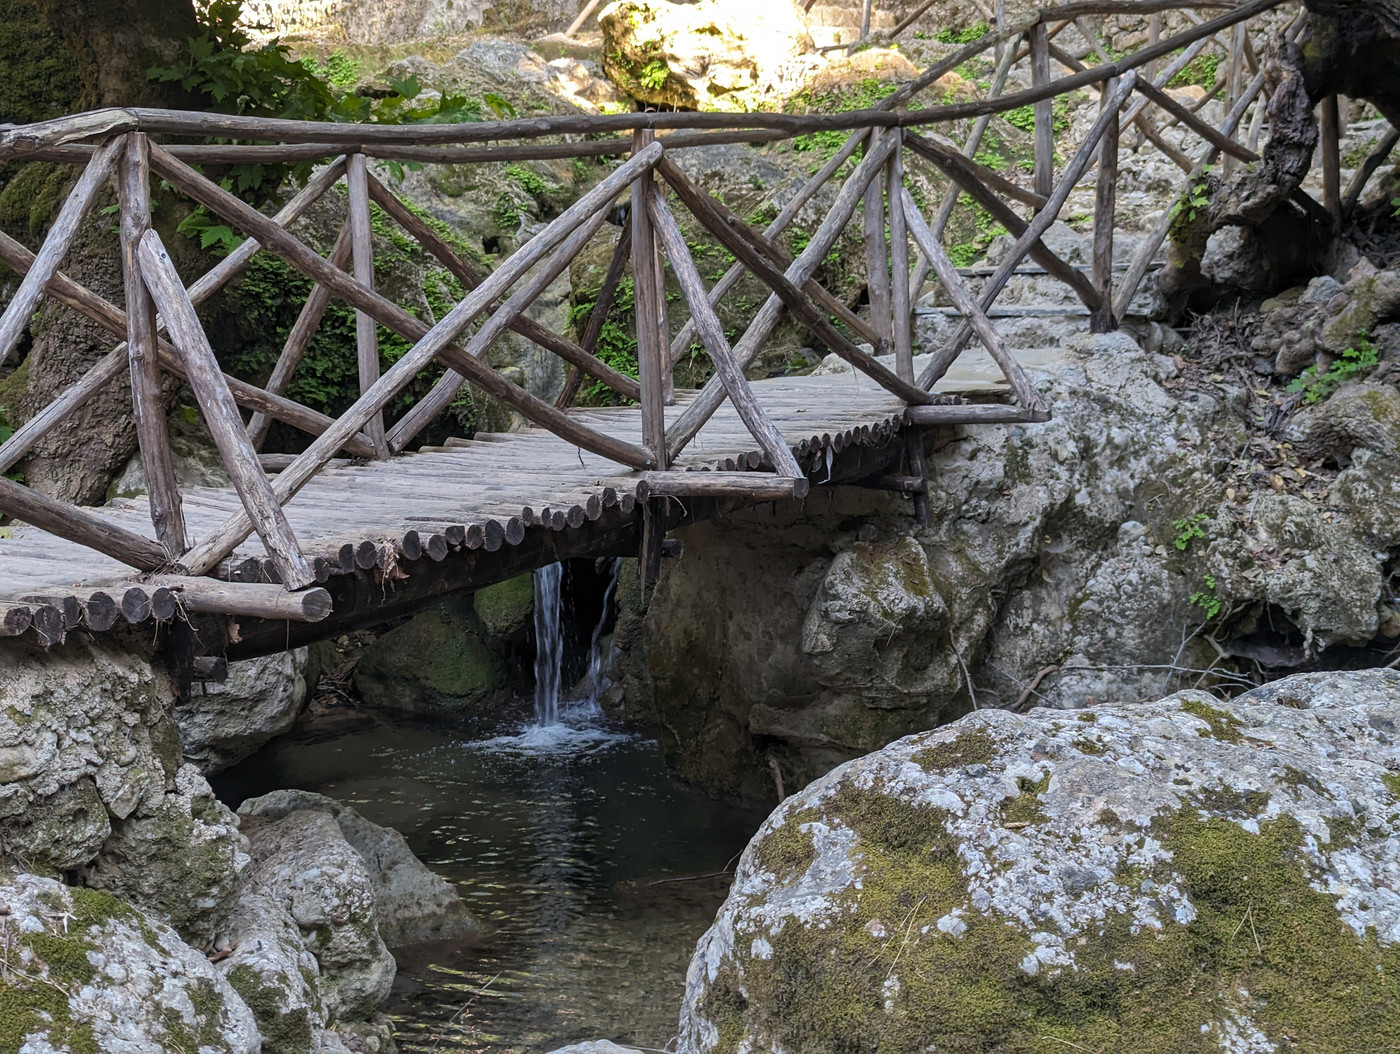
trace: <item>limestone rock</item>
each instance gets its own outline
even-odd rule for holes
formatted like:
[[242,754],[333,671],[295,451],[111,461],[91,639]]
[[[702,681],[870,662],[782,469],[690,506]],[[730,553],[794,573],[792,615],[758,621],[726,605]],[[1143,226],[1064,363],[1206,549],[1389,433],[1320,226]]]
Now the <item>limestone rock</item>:
[[47,878],[19,874],[0,877],[0,936],[6,949],[5,1016],[0,1032],[7,1049],[36,1054],[86,1050],[132,1054],[162,1054],[177,1050],[216,1054],[257,1054],[262,1049],[252,1013],[205,956],[182,942],[169,926],[102,891],[66,886]]
[[603,30],[603,66],[609,77],[624,91],[643,102],[694,109],[746,110],[797,85],[801,75],[794,76],[794,61],[815,49],[802,17],[791,0],[780,0],[760,5],[737,0],[701,0],[690,5],[666,0],[617,0],[600,11],[597,19]]
[[321,812],[295,811],[275,820],[246,821],[252,863],[248,870],[248,892],[287,906],[305,945],[318,962],[322,1006],[328,1021],[363,1019],[371,1015],[388,994],[395,974],[395,962],[379,935],[375,921],[375,895],[371,878],[359,854],[347,843],[333,817]]
[[130,816],[140,807],[156,807],[179,764],[178,734],[168,711],[176,692],[165,673],[139,655],[75,637],[65,645],[47,650],[10,644],[0,662],[0,828],[0,837],[22,852],[30,869],[67,870],[87,862],[95,853],[108,815],[119,820]]
[[177,703],[174,713],[179,728],[185,759],[207,775],[217,772],[246,758],[271,739],[291,729],[307,700],[307,649],[301,649],[229,664],[227,679],[221,683],[195,683],[188,698]]
[[194,766],[185,765],[177,772],[174,791],[162,798],[158,804],[117,822],[96,859],[81,872],[85,885],[106,890],[169,922],[188,941],[202,947],[210,942],[237,899],[249,861],[247,840],[240,834],[238,817],[214,797],[209,785]]
[[412,852],[401,832],[369,822],[353,808],[323,795],[299,790],[279,790],[244,802],[239,808],[240,815],[276,820],[298,810],[327,813],[336,821],[344,838],[360,856],[367,869],[375,898],[375,918],[381,938],[392,947],[424,940],[457,938],[480,929],[478,921],[472,916],[451,883],[430,871]]
[[593,1040],[569,1045],[555,1050],[550,1054],[642,1054],[635,1048],[620,1045],[608,1040]]
[[568,20],[575,12],[570,0],[530,0],[506,7],[489,0],[246,0],[244,7],[247,22],[274,36],[309,35],[349,40],[359,45],[399,44],[460,35],[480,28],[507,25],[522,19],[550,22]]
[[457,604],[450,603],[414,616],[377,639],[366,651],[355,669],[355,684],[366,701],[376,706],[422,713],[469,714],[507,696],[502,665],[476,631],[478,627]]
[[699,945],[689,971],[678,1050],[686,1052],[781,1049],[796,1054],[871,1047],[1032,1049],[1049,1035],[1073,1047],[1178,1050],[1365,1049],[1400,1026],[1400,1002],[1388,977],[1400,952],[1400,900],[1388,879],[1400,864],[1394,821],[1400,802],[1400,672],[1380,670],[1289,678],[1227,702],[1191,690],[1148,704],[1097,707],[1071,714],[1038,708],[1025,716],[987,709],[851,762],[781,804],[742,856],[729,898]]
[[1289,423],[1288,437],[1308,455],[1335,464],[1347,465],[1354,449],[1363,447],[1385,457],[1400,455],[1400,392],[1392,385],[1364,382],[1344,386],[1316,404],[1301,409]]

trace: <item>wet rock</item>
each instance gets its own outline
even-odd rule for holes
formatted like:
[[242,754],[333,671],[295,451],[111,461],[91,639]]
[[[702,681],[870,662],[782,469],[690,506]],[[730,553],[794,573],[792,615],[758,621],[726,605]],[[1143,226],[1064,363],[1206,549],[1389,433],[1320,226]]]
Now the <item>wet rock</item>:
[[281,790],[244,802],[239,808],[240,815],[276,820],[298,810],[326,813],[336,821],[344,838],[360,856],[368,872],[375,899],[375,918],[381,938],[391,947],[427,940],[458,938],[479,930],[480,924],[468,910],[451,883],[430,871],[412,852],[401,832],[369,822],[353,808],[324,795],[298,790]]
[[157,808],[180,762],[179,736],[168,711],[176,693],[167,675],[136,652],[119,650],[74,636],[66,645],[47,650],[9,644],[0,668],[0,766],[0,838],[22,853],[29,869],[67,870],[86,863],[95,855],[109,818],[123,820],[142,808]]
[[1098,707],[1072,715],[1039,708],[1025,716],[985,710],[847,764],[780,805],[742,856],[729,898],[699,945],[689,971],[678,1050],[782,1049],[797,1054],[882,1044],[901,1049],[954,1048],[969,1040],[1003,1049],[1030,1048],[1047,1036],[1093,1050],[1106,1034],[1132,1048],[1266,1050],[1284,1046],[1365,1046],[1400,1013],[1386,967],[1400,945],[1400,901],[1385,878],[1400,864],[1400,844],[1390,820],[1400,807],[1400,672],[1382,670],[1288,678],[1228,702],[1188,691],[1146,705]]
[[210,943],[237,899],[249,861],[247,840],[241,835],[237,816],[214,797],[209,785],[194,766],[186,765],[176,775],[173,792],[164,796],[156,806],[141,809],[128,818],[117,821],[96,859],[81,871],[82,881],[90,887],[106,890],[169,922],[187,941],[201,947]]
[[177,703],[174,713],[179,729],[185,759],[207,775],[218,772],[244,759],[273,738],[291,729],[307,700],[307,648],[274,655],[231,663],[225,682],[194,683],[188,698]]
[[469,714],[508,697],[502,664],[479,634],[480,627],[457,602],[418,614],[381,636],[366,651],[355,669],[355,685],[367,703],[387,708],[426,713]]
[[379,935],[375,919],[375,894],[371,877],[360,855],[348,844],[334,818],[323,812],[295,811],[275,820],[247,819],[246,828],[252,860],[247,877],[247,894],[264,896],[288,908],[306,949],[315,957],[320,972],[320,999],[328,1021],[364,1019],[372,1015],[388,994],[395,972],[395,962]]
[[473,606],[476,614],[488,632],[498,638],[509,637],[529,627],[532,623],[534,607],[534,583],[532,574],[524,574],[478,591],[473,596]]
[[5,1015],[0,1031],[8,1048],[32,1054],[85,1050],[134,1054],[163,1054],[176,1050],[229,1054],[255,1054],[262,1049],[252,1013],[204,955],[185,944],[169,926],[102,891],[70,887],[53,880],[24,873],[0,877],[0,900],[7,910],[0,917],[0,937],[5,945]]
[[665,0],[618,0],[599,12],[598,21],[603,30],[603,66],[609,78],[630,96],[649,103],[695,109],[747,110],[798,86],[791,70],[795,60],[813,51],[814,45],[797,7],[788,0],[758,6],[741,0],[704,0],[686,5]]

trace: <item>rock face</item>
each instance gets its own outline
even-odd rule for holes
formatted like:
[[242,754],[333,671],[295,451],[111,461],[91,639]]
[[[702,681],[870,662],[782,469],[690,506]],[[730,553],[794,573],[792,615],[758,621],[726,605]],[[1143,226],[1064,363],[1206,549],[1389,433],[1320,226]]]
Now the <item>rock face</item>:
[[1400,861],[1400,672],[1376,671],[1291,677],[1224,703],[1202,692],[1182,692],[1154,703],[1021,715],[985,710],[845,765],[783,803],[763,825],[740,861],[731,894],[691,961],[678,1049],[697,1052],[781,1049],[793,1054],[858,1049],[1038,1049],[1048,1036],[1069,1048],[1167,1051],[1361,1050],[1400,1033],[1400,1001],[1391,977],[1400,966],[1400,901],[1389,881]]
[[307,701],[307,648],[229,664],[227,679],[221,683],[195,683],[188,699],[178,702],[174,712],[186,760],[196,765],[207,776],[243,760],[274,737],[291,729]]
[[170,927],[101,891],[68,887],[48,878],[20,874],[0,877],[0,937],[6,949],[5,1012],[0,1021],[0,1048],[33,1054],[61,1051],[119,1051],[125,1054],[164,1054],[177,1049],[215,1054],[257,1054],[262,1049],[252,1013],[204,955],[185,945]]
[[298,810],[329,814],[337,823],[344,838],[359,855],[368,871],[375,898],[375,918],[381,939],[393,947],[425,940],[459,938],[481,928],[451,884],[434,873],[415,857],[400,832],[369,822],[354,809],[322,794],[293,790],[281,790],[244,802],[239,808],[240,815],[276,820]]
[[788,0],[753,5],[739,0],[702,0],[689,4],[658,0],[618,0],[600,11],[598,20],[603,29],[603,62],[606,73],[624,91],[643,102],[686,108],[736,110],[752,109],[761,101],[795,90],[800,83],[801,58],[815,49],[799,10]]
[[485,26],[508,24],[521,18],[547,24],[572,18],[575,6],[568,0],[528,0],[508,5],[492,0],[247,0],[243,6],[248,22],[273,35],[323,35],[364,45],[393,44],[459,35]]

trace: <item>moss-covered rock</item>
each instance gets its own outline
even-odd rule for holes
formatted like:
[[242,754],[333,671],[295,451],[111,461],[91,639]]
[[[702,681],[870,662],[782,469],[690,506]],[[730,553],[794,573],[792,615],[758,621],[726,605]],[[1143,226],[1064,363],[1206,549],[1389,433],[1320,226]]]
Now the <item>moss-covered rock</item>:
[[473,597],[473,607],[485,630],[495,637],[501,638],[513,636],[530,626],[534,608],[534,583],[532,574],[524,574],[478,591]]
[[740,862],[731,894],[691,962],[679,1050],[686,1052],[920,1050],[1052,1052],[1064,1049],[1146,1052],[1299,1050],[1354,1053],[1400,1043],[1400,903],[1387,878],[1399,863],[1400,674],[1390,671],[1293,677],[1226,703],[1194,692],[1131,707],[1097,708],[1090,722],[1039,709],[1026,716],[984,710],[936,732],[910,737],[839,769],[784,803],[765,823]]
[[0,1051],[62,1051],[71,1054],[102,1054],[109,1051],[199,1051],[211,1054],[256,1054],[262,1048],[250,1009],[202,954],[183,943],[170,927],[105,892],[70,886],[24,873],[0,876],[0,941],[5,949],[5,973],[0,988]]
[[507,698],[504,666],[482,638],[467,601],[455,601],[415,616],[376,639],[356,666],[355,683],[362,696],[373,705],[414,712],[469,716]]

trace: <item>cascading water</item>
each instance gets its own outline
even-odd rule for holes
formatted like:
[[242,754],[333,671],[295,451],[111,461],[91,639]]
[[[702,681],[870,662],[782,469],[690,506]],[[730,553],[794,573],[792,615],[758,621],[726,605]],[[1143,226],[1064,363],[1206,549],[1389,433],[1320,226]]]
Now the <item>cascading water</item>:
[[596,704],[608,684],[603,671],[604,655],[601,646],[601,639],[610,614],[612,599],[617,587],[624,563],[623,558],[617,558],[614,562],[611,578],[603,594],[601,613],[590,638],[589,659],[588,668],[584,684],[588,699]]
[[561,584],[563,564],[556,562],[536,570],[533,575],[536,652],[534,664],[535,684],[535,712],[537,725],[544,727],[559,724],[559,706],[563,659],[563,649]]

